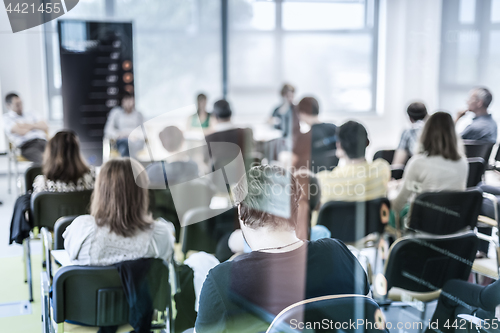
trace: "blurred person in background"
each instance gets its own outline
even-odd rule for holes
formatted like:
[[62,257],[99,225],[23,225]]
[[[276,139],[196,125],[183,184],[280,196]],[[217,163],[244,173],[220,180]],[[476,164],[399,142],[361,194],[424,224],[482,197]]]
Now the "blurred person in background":
[[416,153],[419,137],[425,124],[425,122],[428,116],[427,110],[425,104],[421,102],[413,102],[408,106],[407,111],[408,116],[411,123],[411,127],[403,131],[400,141],[393,158],[392,165],[396,166],[404,165],[410,157]]
[[20,97],[15,93],[8,93],[5,98],[5,102],[8,110],[3,116],[5,132],[9,140],[15,147],[20,148],[22,156],[28,160],[38,164],[42,163],[44,149],[47,143],[47,137],[48,127],[46,123],[38,117],[31,113],[24,112],[23,103]]
[[131,151],[135,153],[142,149],[144,145],[144,140],[140,138],[129,137],[133,130],[142,125],[144,121],[142,114],[135,109],[135,97],[128,92],[124,92],[121,101],[121,105],[113,108],[110,112],[104,129],[104,134],[106,138],[116,141],[116,145],[119,152],[122,157],[129,157]]

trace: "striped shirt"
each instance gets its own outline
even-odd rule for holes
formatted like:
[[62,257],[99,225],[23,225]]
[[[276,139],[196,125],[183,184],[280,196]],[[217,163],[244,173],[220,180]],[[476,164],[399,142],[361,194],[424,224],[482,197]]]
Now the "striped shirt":
[[329,201],[367,201],[387,196],[387,185],[391,176],[390,166],[384,159],[378,159],[371,163],[366,162],[341,166],[337,167],[331,171],[324,171],[316,174],[321,188],[321,202],[323,204]]

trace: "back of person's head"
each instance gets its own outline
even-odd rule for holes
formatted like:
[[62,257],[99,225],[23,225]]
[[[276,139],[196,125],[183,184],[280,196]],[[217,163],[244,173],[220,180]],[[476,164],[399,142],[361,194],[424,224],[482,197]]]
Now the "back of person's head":
[[174,126],[168,126],[159,133],[159,137],[161,141],[164,148],[169,152],[174,152],[181,148],[184,141],[184,137],[182,131],[178,127]]
[[76,183],[79,178],[89,171],[89,168],[83,159],[80,150],[79,141],[75,133],[69,130],[64,130],[58,132],[51,138],[46,146],[43,157],[42,173],[46,178],[54,181],[58,180],[67,183],[71,182]]
[[420,148],[421,152],[425,153],[429,156],[441,156],[447,159],[453,160],[455,161],[461,159],[461,152],[458,145],[458,140],[453,119],[449,113],[440,111],[430,116],[425,125],[421,134],[420,140],[421,146]]
[[235,187],[233,190],[235,200],[239,206],[239,212],[240,218],[245,226],[255,229],[265,227],[271,230],[294,230],[297,226],[297,213],[301,190],[299,183],[294,176],[283,168],[276,166],[264,165],[260,165],[251,168]]
[[9,93],[5,96],[5,102],[8,106],[9,105],[12,103],[14,98],[19,98],[19,95],[13,92]]
[[365,155],[366,148],[369,144],[367,131],[363,125],[355,121],[349,121],[340,126],[338,133],[338,141],[342,149],[350,159],[362,158],[366,156]]
[[[98,226],[108,226],[110,230],[118,235],[126,237],[133,236],[137,230],[145,230],[151,226],[152,219],[148,212],[149,199],[148,194],[147,185],[149,181],[147,174],[141,164],[135,160],[130,158],[120,158],[111,160],[105,163],[102,167],[99,173],[92,196],[90,213],[95,219]],[[134,170],[136,171],[137,179],[134,178]],[[141,188],[136,184],[141,184]]]
[[207,96],[203,93],[201,93],[197,95],[197,99],[196,97],[198,103],[202,101],[206,101],[207,100]]
[[219,100],[214,103],[213,113],[217,119],[224,120],[228,120],[230,119],[232,115],[232,111],[229,104],[226,100]]
[[289,92],[292,93],[296,92],[295,91],[295,89],[291,84],[285,83],[282,87],[281,91],[280,92],[281,96],[285,97]]
[[427,109],[424,103],[420,102],[414,102],[409,105],[407,109],[407,113],[410,119],[414,122],[425,119],[426,118],[428,114]]
[[482,106],[485,108],[488,108],[492,101],[492,95],[490,91],[490,90],[485,87],[476,87],[472,90],[476,93],[477,98],[482,102]]
[[299,113],[305,114],[313,116],[317,116],[319,113],[319,104],[317,100],[313,97],[304,97],[299,103],[297,106]]

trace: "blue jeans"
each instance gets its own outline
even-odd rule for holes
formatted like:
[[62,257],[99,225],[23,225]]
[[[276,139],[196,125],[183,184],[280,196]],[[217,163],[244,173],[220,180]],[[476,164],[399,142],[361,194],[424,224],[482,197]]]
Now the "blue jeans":
[[123,139],[119,139],[116,141],[116,145],[119,152],[122,157],[129,157],[130,155],[129,149],[128,138],[121,138]]

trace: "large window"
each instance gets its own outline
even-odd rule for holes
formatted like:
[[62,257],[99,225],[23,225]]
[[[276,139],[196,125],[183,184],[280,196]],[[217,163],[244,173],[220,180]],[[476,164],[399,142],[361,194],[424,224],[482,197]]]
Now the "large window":
[[440,89],[440,106],[445,109],[454,112],[459,109],[464,108],[467,97],[467,93],[473,86],[480,85],[490,88],[494,96],[500,95],[500,83],[498,79],[500,72],[500,0],[443,0],[443,6]]
[[310,94],[319,100],[323,114],[351,112],[367,112],[375,110],[377,49],[378,0],[285,1],[229,0],[229,34],[228,95],[239,112],[250,115],[271,113],[271,109],[279,100],[278,90],[285,81],[297,87],[298,98]]
[[[297,87],[298,96],[313,95],[319,99],[323,115],[338,112],[369,112],[375,109],[376,83],[378,0],[278,0],[274,1],[242,0],[80,0],[79,4],[62,18],[70,19],[134,21],[134,52],[137,105],[147,118],[193,103],[195,94],[201,91],[207,93],[211,101],[226,94],[237,116],[263,120],[279,100],[278,90],[285,81]],[[52,119],[62,119],[61,84],[56,23],[52,22],[46,29],[49,99]]]

